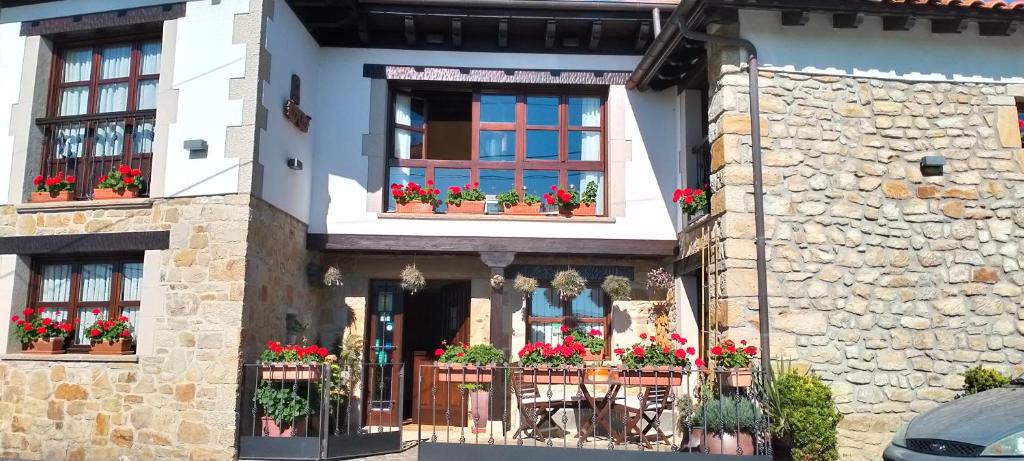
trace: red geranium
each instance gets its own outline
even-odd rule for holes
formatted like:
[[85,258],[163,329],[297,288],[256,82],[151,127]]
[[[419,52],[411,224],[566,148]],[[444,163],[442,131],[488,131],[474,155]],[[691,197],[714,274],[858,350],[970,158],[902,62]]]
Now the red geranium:
[[44,308],[35,309],[27,308],[23,311],[24,318],[14,315],[11,316],[11,322],[18,327],[14,331],[15,335],[23,345],[38,340],[49,340],[55,338],[61,338],[67,336],[70,325],[50,317],[43,317]]
[[[112,342],[123,339],[130,339],[132,329],[132,325],[128,322],[128,318],[121,315],[118,319],[114,320],[105,319],[97,317],[93,324],[87,327],[93,340],[103,342]],[[92,314],[99,316],[101,312],[99,309],[94,309]]]
[[391,193],[396,202],[402,205],[417,201],[424,203],[428,203],[436,206],[438,203],[438,195],[440,191],[432,187],[432,182],[428,181],[427,188],[423,188],[415,182],[409,182],[404,186],[397,184],[391,184]]
[[323,363],[332,361],[333,356],[329,355],[329,351],[325,348],[314,345],[307,346],[291,345],[283,345],[276,341],[267,341],[267,348],[260,354],[260,362],[267,363]]
[[[751,345],[739,349],[734,342],[728,339],[712,347],[710,352],[717,366],[723,368],[749,368],[758,351],[756,347]],[[746,345],[745,339],[740,345]]]
[[685,338],[673,333],[670,337],[674,343],[660,343],[655,337],[642,333],[640,337],[640,341],[632,345],[629,349],[617,348],[614,352],[620,359],[625,368],[639,368],[647,366],[666,366],[685,367],[689,365],[689,357],[695,355],[692,348],[675,347],[675,343],[685,344]]
[[709,202],[708,195],[703,188],[696,188],[692,189],[688,187],[684,189],[676,189],[673,195],[673,202],[679,202],[683,211],[690,215],[706,210]]
[[107,174],[99,177],[99,181],[95,188],[100,189],[111,189],[120,194],[129,188],[137,187],[141,188],[144,184],[141,170],[132,168],[126,165],[121,165],[108,171]]
[[58,173],[54,177],[45,178],[39,174],[33,181],[36,192],[46,192],[52,194],[56,194],[63,191],[74,191],[75,176],[69,176],[65,177],[63,173]]

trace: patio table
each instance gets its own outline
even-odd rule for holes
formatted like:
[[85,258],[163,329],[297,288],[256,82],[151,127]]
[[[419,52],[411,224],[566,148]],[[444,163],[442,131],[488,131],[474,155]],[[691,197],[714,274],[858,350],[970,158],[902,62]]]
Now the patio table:
[[[609,420],[609,413],[613,407],[617,395],[621,389],[623,384],[615,372],[610,372],[606,375],[586,376],[579,384],[584,401],[594,411],[594,416],[584,422],[579,429],[577,437],[584,441],[592,435],[596,428],[595,421],[601,425],[616,442],[623,443],[625,439],[623,432],[614,429]],[[588,385],[608,385],[607,391],[602,396],[596,396],[590,392]]]

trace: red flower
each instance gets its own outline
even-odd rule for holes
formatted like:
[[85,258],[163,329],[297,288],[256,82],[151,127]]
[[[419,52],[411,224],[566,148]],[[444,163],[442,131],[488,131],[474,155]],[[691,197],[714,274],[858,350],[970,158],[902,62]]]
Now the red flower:
[[129,330],[123,330],[120,334],[121,337],[128,337],[130,334]]
[[757,354],[757,348],[754,346],[749,346],[743,349],[744,353],[750,356],[753,356]]
[[704,366],[704,362],[703,360],[698,358],[694,361],[694,365],[699,368],[703,367]]
[[40,327],[36,329],[37,334],[42,334],[46,333],[47,329],[44,327]]
[[683,195],[686,196],[691,195],[692,191],[690,188],[685,188],[682,192]]
[[457,195],[461,193],[461,189],[457,186],[451,186],[447,189],[449,189],[449,193],[452,194]]
[[601,336],[602,334],[600,330],[596,329],[591,329],[589,333],[590,333],[591,336]]
[[325,357],[327,356],[329,351],[325,348],[324,347],[320,347],[317,351],[317,354],[321,356],[321,357]]
[[731,344],[728,344],[727,349],[729,353],[734,353],[736,352],[736,348],[735,345]]
[[625,352],[625,350],[621,348],[615,348],[613,352],[617,355],[623,355]]
[[42,319],[42,324],[45,326],[49,326],[52,322],[53,321],[49,318],[46,318]]
[[670,352],[670,348],[668,346],[664,346],[663,349],[663,353],[668,354]]
[[563,325],[560,327],[560,331],[563,333],[565,333],[569,332],[569,328],[565,325]]
[[140,176],[141,174],[141,170],[137,169],[132,169],[130,173],[133,176]]
[[693,197],[691,196],[684,196],[683,199],[684,203],[688,205],[693,203]]
[[31,308],[25,308],[27,309],[23,310],[23,314],[26,318],[34,313],[34,310]]
[[118,172],[122,175],[128,175],[132,172],[131,168],[125,165],[121,165],[118,169]]
[[33,183],[36,187],[37,186],[41,183],[42,183],[44,179],[42,175],[38,175],[34,178]]
[[545,200],[548,205],[554,205],[557,203],[556,202],[555,198],[548,194],[544,194],[544,196],[543,196]]
[[134,183],[135,182],[135,178],[131,176],[123,176],[123,178],[122,179],[125,184],[130,185]]
[[129,319],[125,316],[120,316],[119,319],[120,322],[125,322],[125,323],[129,321]]
[[24,323],[23,326],[24,331],[31,331],[32,329],[32,325],[29,323]]
[[11,320],[13,322],[17,322],[19,319],[20,318],[16,315],[12,315]]
[[551,191],[556,191],[558,190],[557,186],[553,185],[550,188]]
[[566,336],[564,339],[565,344],[571,345],[574,343],[575,339],[574,337],[570,336]]
[[99,183],[102,183],[106,181],[107,180],[107,176],[105,175],[101,175],[99,178]]
[[461,352],[460,352],[456,354],[456,357],[460,357],[460,358],[465,356],[465,354]]
[[649,337],[648,336],[646,333],[642,333],[639,335],[640,339],[645,340]]
[[645,351],[642,347],[636,345],[633,349],[633,353],[637,358],[641,358],[644,357]]
[[436,357],[440,357],[444,354],[444,350],[440,348],[439,348],[434,351]]
[[97,308],[96,308],[91,311],[93,315],[99,315],[101,312],[101,310]]
[[686,356],[685,352],[681,349],[677,349],[674,353],[674,354],[676,358],[681,360],[685,358]]
[[695,196],[699,196],[703,194],[704,192],[704,190],[703,189],[699,189],[695,191],[693,195]]
[[434,181],[432,180],[427,180],[425,184],[429,187],[434,185]]
[[695,355],[695,349],[692,347],[688,347],[686,350],[687,354],[691,355]]
[[76,178],[73,176],[67,176],[65,179],[66,182],[70,184],[74,184],[76,182]]
[[90,336],[95,337],[99,336],[101,332],[100,331],[100,330],[94,328],[90,330]]
[[678,202],[682,196],[682,190],[677,188],[674,193],[673,196],[673,202]]
[[681,336],[677,333],[672,333],[670,337],[673,341],[679,342],[681,340]]
[[741,339],[740,344],[745,346],[746,344],[747,346],[747,342],[746,340],[742,340]]
[[710,351],[713,356],[719,356],[721,355],[723,351],[721,346],[717,345],[716,345]]

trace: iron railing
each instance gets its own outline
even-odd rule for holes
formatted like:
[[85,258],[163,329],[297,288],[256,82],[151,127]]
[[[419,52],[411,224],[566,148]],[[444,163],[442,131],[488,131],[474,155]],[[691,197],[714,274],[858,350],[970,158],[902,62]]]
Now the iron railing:
[[[239,459],[327,460],[398,452],[402,446],[401,422],[404,369],[401,364],[379,363],[363,364],[361,370],[348,371],[331,364],[258,363],[243,365],[243,388],[239,434]],[[282,408],[292,409],[283,415]]]
[[40,173],[46,178],[60,174],[76,176],[75,199],[86,199],[91,197],[94,186],[99,182],[99,178],[114,168],[125,165],[142,172],[141,195],[148,195],[148,182],[151,178],[153,150],[155,135],[155,111],[147,111],[127,114],[106,114],[102,116],[46,119],[38,121],[44,135]]
[[[450,461],[484,456],[493,459],[525,459],[535,455],[597,461],[653,456],[678,457],[707,460],[740,455],[766,460],[771,459],[769,407],[758,390],[762,381],[756,369],[740,377],[727,370],[700,371],[678,368],[639,370],[600,366],[550,369],[526,368],[517,366],[469,367],[422,365],[417,374],[415,408],[420,461]],[[536,452],[541,449],[557,449],[563,452]],[[749,383],[729,383],[736,378]]]

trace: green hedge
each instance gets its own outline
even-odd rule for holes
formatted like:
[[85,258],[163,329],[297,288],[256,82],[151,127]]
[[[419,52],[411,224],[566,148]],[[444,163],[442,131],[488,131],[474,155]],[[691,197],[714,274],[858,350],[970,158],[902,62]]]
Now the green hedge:
[[965,380],[964,395],[969,395],[989,390],[1006,386],[1010,383],[1010,378],[999,373],[998,371],[980,366],[970,369],[962,374]]
[[799,461],[834,461],[838,459],[837,426],[842,417],[835,407],[831,390],[819,377],[809,374],[800,374],[793,372],[783,372],[776,377],[773,384],[773,404],[776,421],[773,421],[774,432],[791,442],[793,459]]

